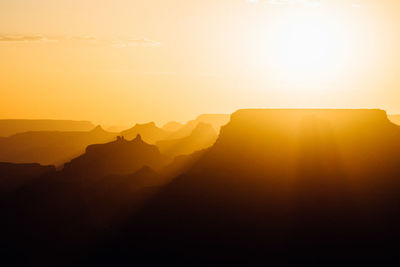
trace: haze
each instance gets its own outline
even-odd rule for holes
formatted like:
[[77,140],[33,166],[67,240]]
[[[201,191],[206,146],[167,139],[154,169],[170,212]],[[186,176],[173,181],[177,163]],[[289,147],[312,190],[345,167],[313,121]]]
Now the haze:
[[16,0],[0,0],[0,258],[10,266],[336,266],[400,266],[398,244],[394,241],[400,238],[400,0]]
[[167,0],[130,1],[126,0],[103,1],[95,0],[1,0],[0,6],[0,70],[2,83],[0,87],[0,118],[47,119],[68,119],[89,120],[96,123],[123,124],[152,121],[163,123],[169,120],[186,121],[202,113],[230,113],[239,108],[380,108],[392,113],[400,113],[399,68],[400,24],[400,2],[393,0],[328,0],[324,1],[218,0],[187,1]]

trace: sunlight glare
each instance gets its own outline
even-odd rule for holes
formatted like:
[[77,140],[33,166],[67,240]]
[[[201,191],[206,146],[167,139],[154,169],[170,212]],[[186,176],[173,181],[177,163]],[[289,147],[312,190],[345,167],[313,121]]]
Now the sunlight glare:
[[275,27],[273,42],[273,49],[276,62],[280,71],[293,78],[318,79],[327,75],[334,74],[344,67],[349,57],[347,53],[350,49],[346,30],[341,25],[338,19],[335,19],[324,17],[320,14],[313,14],[309,15],[299,14],[295,16],[292,16],[290,20],[286,20]]

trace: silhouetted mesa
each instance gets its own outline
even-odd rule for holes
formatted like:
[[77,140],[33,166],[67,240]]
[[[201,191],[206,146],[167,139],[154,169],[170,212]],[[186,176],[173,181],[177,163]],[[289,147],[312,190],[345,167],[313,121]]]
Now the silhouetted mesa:
[[167,164],[167,158],[161,154],[156,146],[145,143],[139,134],[135,139],[129,141],[122,137],[118,137],[117,140],[106,144],[93,145],[87,146],[86,153],[74,159],[65,165],[64,172],[90,176],[104,176],[112,174],[129,174],[137,171],[144,166],[148,166],[155,170],[158,170]]
[[[400,236],[400,129],[389,121],[384,111],[378,110],[240,110],[232,115],[230,123],[223,127],[215,145],[207,151],[191,169],[171,182],[142,212],[132,218],[130,223],[113,244],[106,244],[106,250],[114,253],[101,255],[102,262],[119,260],[123,262],[133,258],[131,252],[135,251],[134,263],[157,263],[164,262],[187,263],[253,264],[328,263],[336,262],[349,263],[371,263],[375,260],[388,261],[397,254],[397,246],[390,242]],[[156,250],[158,258],[151,257]]]
[[13,135],[19,133],[31,131],[89,131],[95,127],[91,122],[87,121],[58,120],[27,120],[9,119],[6,120],[0,120],[0,137],[5,137]]
[[108,142],[114,139],[116,134],[104,131],[100,126],[98,126],[87,132],[78,132],[42,131],[21,133],[5,138],[0,138],[0,161],[19,163],[29,163],[33,162],[48,165],[50,164],[59,166],[84,152],[86,147],[91,144]]

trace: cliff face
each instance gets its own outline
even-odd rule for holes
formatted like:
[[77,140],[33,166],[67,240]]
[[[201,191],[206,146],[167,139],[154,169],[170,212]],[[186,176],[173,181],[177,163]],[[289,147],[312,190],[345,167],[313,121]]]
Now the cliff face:
[[312,157],[316,160],[323,161],[327,164],[340,163],[351,172],[366,167],[375,167],[379,164],[391,164],[399,151],[400,143],[400,128],[391,123],[388,119],[385,112],[380,110],[239,110],[232,115],[230,123],[222,128],[220,136],[208,155],[203,164],[217,168],[253,171],[264,169],[270,172],[275,169],[285,172],[293,171],[299,163],[299,160]]
[[[311,217],[316,214],[332,214],[346,210],[353,205],[364,205],[365,212],[369,213],[366,203],[371,202],[377,205],[390,205],[397,197],[400,186],[400,129],[389,121],[384,111],[376,110],[240,110],[232,115],[230,123],[223,127],[216,143],[185,175],[177,179],[170,186],[170,191],[191,192],[189,199],[199,198],[205,201],[219,202],[220,206],[240,212],[246,212],[259,205],[271,208],[270,212],[291,209],[297,210],[312,203],[322,203],[317,212],[310,210],[306,211]],[[337,210],[325,209],[329,207],[338,206]],[[384,196],[376,197],[384,192]]]
[[[389,183],[398,183],[395,179],[400,173],[400,128],[389,122],[384,111],[376,110],[240,110],[232,115],[230,122],[222,128],[220,135],[216,142],[186,174],[184,178],[176,179],[176,184],[188,186],[189,190],[196,188],[196,194],[202,190],[209,190],[215,193],[237,192],[245,198],[256,195],[246,195],[242,188],[252,188],[261,194],[269,194],[270,190],[284,193],[272,193],[283,198],[302,190],[313,191],[311,188],[320,186],[328,191],[330,187],[346,191],[346,187],[351,188],[360,197],[371,197],[365,187],[382,186]],[[314,190],[323,195],[329,193],[322,190]],[[171,183],[171,191],[175,187]],[[227,198],[227,206],[231,201]]]

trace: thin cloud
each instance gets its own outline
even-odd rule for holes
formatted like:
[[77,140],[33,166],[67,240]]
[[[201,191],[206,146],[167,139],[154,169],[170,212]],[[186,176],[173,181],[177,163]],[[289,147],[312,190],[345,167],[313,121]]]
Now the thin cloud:
[[52,42],[75,42],[85,44],[91,44],[100,45],[123,48],[128,47],[159,47],[162,43],[146,38],[112,38],[107,39],[107,38],[100,39],[94,36],[86,35],[78,36],[74,36],[52,37],[40,35],[0,35],[0,43],[29,43]]
[[114,41],[112,44],[113,47],[133,47],[137,46],[142,47],[157,47],[161,45],[161,43],[156,41],[151,40],[146,38],[127,38],[129,39],[125,39]]
[[94,72],[107,73],[130,73],[138,75],[160,76],[190,76],[209,77],[214,77],[222,75],[222,73],[201,72],[178,72],[158,71],[144,71],[133,69],[106,69],[102,70],[98,70]]
[[24,43],[43,42],[57,42],[57,40],[44,37],[45,36],[37,35],[23,35],[19,36],[15,35],[4,35],[0,36],[0,42],[3,43]]

